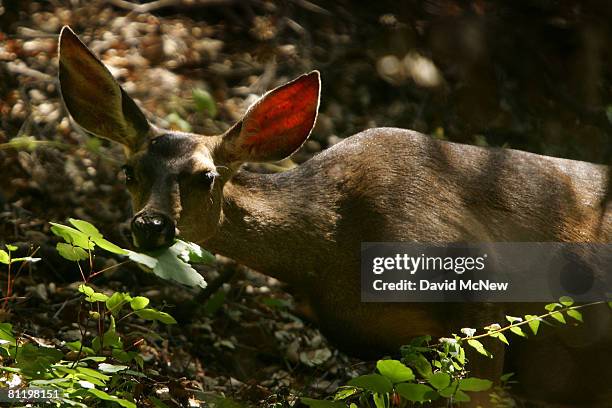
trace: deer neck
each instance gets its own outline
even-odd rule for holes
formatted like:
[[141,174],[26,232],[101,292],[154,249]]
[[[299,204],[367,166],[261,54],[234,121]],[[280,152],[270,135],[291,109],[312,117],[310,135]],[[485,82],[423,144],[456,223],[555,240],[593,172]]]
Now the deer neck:
[[240,171],[224,188],[224,198],[222,219],[217,234],[203,245],[209,249],[292,285],[301,285],[315,277],[315,258],[323,259],[330,246],[324,242],[333,229],[332,220],[324,215],[330,210],[314,200],[308,189],[307,182],[296,183],[293,171],[274,174],[259,174]]

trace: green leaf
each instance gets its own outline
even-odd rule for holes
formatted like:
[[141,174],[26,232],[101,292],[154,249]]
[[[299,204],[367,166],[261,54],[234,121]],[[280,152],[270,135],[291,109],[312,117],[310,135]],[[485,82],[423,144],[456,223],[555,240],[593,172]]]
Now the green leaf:
[[95,293],[94,289],[87,285],[83,284],[81,284],[80,286],[79,284],[78,290],[79,292],[84,294],[87,296],[91,296]]
[[460,390],[456,390],[458,391],[454,394],[453,401],[456,402],[469,402],[471,399],[469,395],[464,392]]
[[131,260],[139,264],[144,265],[147,269],[153,270],[158,263],[157,259],[149,255],[128,250],[127,256]]
[[386,408],[386,404],[385,397],[389,394],[382,394],[374,393],[372,396],[376,408]]
[[562,314],[562,313],[557,311],[558,312],[553,312],[550,316],[561,323],[565,324],[567,322]]
[[12,324],[8,323],[0,323],[0,345],[4,343],[5,344],[9,344],[14,345],[16,344],[16,340],[13,335]]
[[467,341],[470,346],[472,347],[481,354],[491,358],[493,357],[484,347],[484,346],[480,341],[473,339]]
[[93,369],[86,367],[77,366],[76,369],[78,373],[81,373],[85,375],[102,381],[108,381],[111,377],[105,374],[99,372]]
[[187,263],[182,259],[181,254],[184,254],[184,246],[180,241],[169,248],[156,251],[150,254],[157,258],[157,263],[153,269],[153,273],[162,278],[168,280],[173,280],[179,283],[192,287],[198,286],[202,288],[206,288],[207,284],[203,277]]
[[94,289],[84,284],[80,284],[78,288],[78,291],[86,295],[86,299],[85,300],[92,303],[97,302],[105,302],[108,300],[108,296],[104,294],[99,292],[95,292]]
[[176,320],[170,315],[167,313],[156,310],[151,308],[136,310],[136,315],[145,320],[156,320],[166,324],[177,324]]
[[27,343],[21,347],[17,348],[15,359],[16,361],[15,366],[20,369],[27,375],[37,379],[42,378],[47,370],[51,369],[51,365],[59,361],[63,358],[63,353],[55,348],[39,347],[35,346],[31,343]]
[[128,251],[123,249],[118,246],[103,238],[103,236],[96,227],[86,221],[75,219],[70,218],[69,222],[81,232],[90,238],[91,242],[92,241],[103,249],[116,254],[126,255]]
[[426,385],[422,384],[412,383],[402,383],[397,385],[396,389],[399,395],[405,399],[409,401],[416,402],[425,402],[433,400],[438,398],[438,394],[430,387]]
[[118,349],[123,349],[123,344],[119,336],[116,332],[116,325],[114,317],[111,314],[110,319],[110,324],[108,329],[103,336],[101,340],[99,336],[95,337],[92,342],[92,347],[97,353],[104,347],[108,347]]
[[386,377],[393,383],[398,383],[402,382],[411,381],[415,379],[415,377],[411,369],[399,361],[397,360],[379,360],[376,366],[378,370],[382,375]]
[[375,374],[367,374],[369,375],[364,375],[351,379],[346,385],[357,387],[368,390],[372,392],[379,393],[387,393],[392,391],[393,387],[391,381],[383,375]]
[[[106,360],[106,357],[100,356],[89,356],[84,358],[83,358],[79,361],[83,362],[87,361],[102,362]],[[71,361],[70,364],[72,364]]]
[[91,238],[100,238],[103,236],[96,227],[89,223],[89,222],[77,219],[69,218],[68,222],[69,221],[75,228]]
[[75,373],[72,377],[80,380],[82,380],[77,383],[82,387],[85,388],[96,388],[96,385],[102,388],[106,387],[106,383],[95,378],[89,376],[85,374]]
[[459,381],[455,380],[447,387],[438,391],[440,396],[444,397],[445,398],[449,398],[453,396],[456,392],[458,389],[458,382]]
[[530,328],[534,335],[536,335],[537,334],[540,323],[540,319],[538,316],[534,315],[525,315],[525,320],[528,321],[528,324]]
[[110,330],[110,329],[104,334],[103,339],[103,346],[108,347],[122,349],[123,345],[120,337],[116,332],[115,330]]
[[507,382],[513,375],[514,377],[514,373],[510,372],[512,373],[507,373],[500,376],[500,380],[502,383]]
[[455,358],[459,364],[463,365],[461,366],[465,365],[465,350],[462,346],[461,348],[460,346],[459,351],[455,357]]
[[6,244],[5,247],[10,251],[17,251],[18,249],[18,247],[14,245],[10,244]]
[[131,309],[135,311],[143,309],[149,304],[149,299],[145,297],[142,296],[138,296],[133,298],[130,302]]
[[117,316],[123,305],[127,302],[126,298],[126,294],[118,292],[114,292],[106,301],[106,306],[113,316]]
[[87,235],[80,231],[76,229],[64,225],[51,222],[52,227],[50,229],[55,235],[59,236],[64,239],[68,243],[80,247],[87,250],[94,250],[95,244],[89,239]]
[[188,255],[187,260],[183,255],[183,259],[187,262],[196,263],[201,263],[214,264],[216,260],[215,256],[210,252],[205,250],[195,243],[181,240],[177,240],[177,249],[187,253]]
[[548,312],[555,310],[557,308],[561,307],[563,306],[559,303],[550,303],[545,306],[545,310],[550,311]]
[[484,391],[490,389],[493,383],[489,380],[473,377],[470,378],[466,378],[459,380],[459,389],[464,391],[468,391],[475,392]]
[[84,355],[87,355],[94,354],[94,350],[89,347],[84,346],[83,347],[81,342],[77,340],[78,341],[69,342],[65,343],[66,347],[67,347],[71,350],[77,352],[81,351]]
[[506,318],[510,323],[518,322],[522,322],[523,319],[519,317],[516,317],[507,315]]
[[105,302],[108,300],[108,296],[105,294],[99,292],[95,292],[92,296],[86,298],[86,301],[93,303],[96,302]]
[[439,372],[434,374],[428,378],[428,382],[435,388],[439,390],[443,389],[449,386],[451,380],[450,376],[446,373],[443,372]]
[[582,313],[575,309],[571,309],[567,311],[567,315],[578,321],[583,322]]
[[353,387],[347,387],[345,388],[339,389],[334,396],[334,400],[336,401],[343,400],[351,396],[356,394],[358,391],[358,389]]
[[325,400],[320,400],[302,397],[301,396],[300,402],[311,408],[346,408],[344,403]]
[[430,362],[422,354],[416,353],[413,353],[404,355],[403,359],[406,363],[408,365],[412,367],[417,370],[417,371],[422,377],[426,378],[432,375],[432,368]]
[[68,377],[63,377],[59,378],[55,378],[47,380],[34,380],[29,382],[29,385],[39,386],[52,385],[64,383],[73,381],[73,379]]
[[56,249],[59,254],[64,258],[70,261],[77,261],[84,260],[89,258],[89,253],[80,247],[71,245],[71,244],[61,242],[56,244]]
[[98,369],[101,371],[108,373],[114,373],[122,371],[127,369],[130,367],[123,365],[115,365],[106,363],[102,363],[98,365]]
[[206,112],[210,118],[214,118],[217,114],[217,108],[214,99],[210,93],[203,89],[199,88],[194,88],[192,91],[192,96],[197,110]]
[[7,264],[7,266],[10,262],[10,257],[8,253],[4,250],[0,249],[0,263]]
[[503,333],[499,332],[498,332],[490,334],[490,337],[499,339],[499,340],[507,345],[509,345],[509,343],[506,337]]
[[113,395],[110,395],[107,393],[98,389],[88,389],[87,391],[94,396],[99,399],[107,401],[111,401],[116,403],[125,408],[137,408],[136,404],[127,400],[119,398]]
[[92,238],[95,244],[96,244],[101,248],[109,252],[121,255],[128,255],[128,250],[124,249],[109,241],[103,238],[99,237],[100,238]]
[[561,298],[560,296],[559,302],[564,306],[568,307],[573,305],[574,304],[574,300],[571,297],[567,296],[562,296]]
[[107,331],[103,336],[101,341],[99,336],[94,337],[92,341],[92,347],[95,352],[100,352],[104,346],[105,348],[118,349],[123,349],[123,344],[118,334],[114,331]]
[[527,337],[525,333],[522,331],[521,327],[513,326],[515,327],[510,327],[509,331],[510,330],[513,333],[522,337]]

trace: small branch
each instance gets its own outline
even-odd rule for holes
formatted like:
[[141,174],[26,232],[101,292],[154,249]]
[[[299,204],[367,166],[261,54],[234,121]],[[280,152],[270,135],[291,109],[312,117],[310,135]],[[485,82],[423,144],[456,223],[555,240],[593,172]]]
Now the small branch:
[[157,0],[149,3],[141,4],[136,4],[126,0],[107,0],[109,4],[121,8],[137,13],[149,13],[158,10],[162,8],[182,6],[190,7],[199,6],[217,6],[230,5],[235,3],[235,0]]
[[13,73],[27,76],[43,81],[53,81],[55,80],[52,76],[42,72],[33,69],[28,67],[22,63],[22,64],[15,62],[7,62],[6,66],[9,72]]
[[332,13],[326,9],[318,5],[306,0],[292,0],[293,4],[294,3],[298,6],[306,10],[316,13],[323,14],[329,16],[333,15],[332,14]]
[[127,261],[123,261],[114,265],[112,265],[99,271],[92,273],[89,277],[90,280],[94,277],[107,271],[117,267],[121,266],[130,262],[133,262],[130,260],[125,260]]
[[551,311],[545,314],[533,317],[533,318],[524,320],[515,324],[513,323],[509,325],[496,330],[490,331],[489,332],[474,336],[462,338],[461,340],[473,340],[485,337],[489,337],[493,334],[500,333],[508,330],[514,327],[518,327],[527,324],[532,321],[537,320],[541,320],[552,315],[556,313],[561,313],[566,312],[570,310],[574,310],[592,306],[607,303],[604,301],[599,301],[581,305],[568,307],[556,310]]
[[80,272],[83,280],[83,283],[87,283],[88,282],[85,276],[82,268],[79,261],[77,260],[76,262],[78,266]]

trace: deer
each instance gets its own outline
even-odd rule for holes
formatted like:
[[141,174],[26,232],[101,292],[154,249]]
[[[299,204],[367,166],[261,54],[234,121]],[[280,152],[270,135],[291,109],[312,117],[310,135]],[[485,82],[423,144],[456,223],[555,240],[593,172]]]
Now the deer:
[[[134,213],[130,226],[134,245],[143,251],[168,246],[178,236],[291,285],[307,302],[308,315],[330,341],[349,353],[377,355],[396,352],[401,345],[418,335],[444,336],[463,327],[481,327],[524,308],[531,313],[534,305],[513,304],[403,303],[360,303],[360,242],[586,242],[609,243],[612,230],[612,206],[609,201],[610,172],[608,166],[539,155],[513,149],[481,147],[442,141],[414,131],[396,128],[374,128],[353,135],[290,170],[271,174],[247,172],[242,165],[249,162],[275,162],[289,157],[306,142],[315,124],[320,101],[321,75],[315,70],[269,91],[249,107],[242,119],[222,134],[209,136],[163,129],[149,122],[134,100],[130,98],[97,56],[66,25],[59,37],[59,81],[62,100],[74,123],[86,133],[121,144],[125,152],[124,174]],[[516,370],[520,388],[516,394],[536,400],[545,396],[549,401],[580,404],[605,404],[611,396],[612,317],[606,309],[594,307],[582,327],[554,330],[507,351],[496,349],[494,361],[481,356],[471,356],[477,371],[497,378],[507,366]]]

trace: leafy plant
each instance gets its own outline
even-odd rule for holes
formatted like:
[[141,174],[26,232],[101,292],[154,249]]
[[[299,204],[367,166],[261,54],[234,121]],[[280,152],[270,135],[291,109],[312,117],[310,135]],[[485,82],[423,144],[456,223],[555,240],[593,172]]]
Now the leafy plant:
[[95,226],[85,221],[70,218],[69,222],[73,227],[56,223],[51,223],[51,231],[65,241],[58,243],[56,248],[59,254],[66,259],[77,262],[84,282],[88,282],[93,277],[106,271],[91,272],[89,276],[85,276],[84,272],[79,262],[90,259],[93,251],[96,247],[118,255],[125,256],[163,279],[170,280],[193,287],[198,286],[202,288],[206,288],[206,280],[188,263],[214,263],[214,256],[193,243],[177,240],[171,247],[145,253],[141,253],[122,248],[104,238]]
[[[0,323],[0,356],[5,360],[0,370],[6,372],[0,383],[5,382],[4,386],[17,383],[59,391],[59,398],[53,402],[58,406],[72,405],[70,406],[90,407],[103,401],[108,402],[127,408],[135,408],[134,391],[140,380],[147,377],[142,371],[144,367],[143,357],[136,351],[136,346],[142,342],[141,338],[127,343],[117,330],[117,323],[129,316],[134,315],[145,321],[175,324],[175,319],[167,313],[158,310],[149,306],[149,299],[142,296],[133,297],[127,293],[116,292],[109,295],[96,291],[90,286],[83,284],[78,287],[87,306],[86,320],[81,326],[82,340],[65,343],[63,348],[37,346],[31,343],[24,343],[14,335],[12,325],[8,323]],[[89,339],[86,334],[90,322],[98,329],[97,335]]]
[[[169,248],[148,253],[140,253],[122,248],[109,241],[91,224],[81,220],[69,219],[71,226],[52,223],[51,231],[65,241],[57,244],[56,249],[61,256],[77,265],[83,281],[78,288],[81,298],[77,322],[82,339],[57,346],[42,347],[15,335],[11,323],[0,323],[0,386],[17,386],[40,387],[57,391],[59,397],[52,402],[58,406],[120,406],[128,408],[136,408],[136,391],[142,382],[148,379],[144,366],[144,360],[139,351],[139,345],[144,342],[144,336],[133,332],[128,336],[121,335],[120,324],[130,316],[146,321],[153,325],[161,324],[168,325],[177,324],[170,314],[150,306],[150,300],[143,296],[133,296],[125,292],[99,292],[88,284],[94,277],[122,264],[133,261],[163,278],[192,286],[206,287],[204,279],[190,266],[188,262],[212,262],[215,257],[194,244],[178,240]],[[12,252],[17,250],[16,246],[6,245],[8,251],[0,250],[0,263],[8,265],[9,277],[8,300],[12,289],[11,265],[21,261],[21,268],[28,262],[36,262],[40,258],[33,258],[35,251],[28,257],[17,258],[12,256]],[[97,248],[127,258],[125,261],[98,271],[93,271],[94,252]],[[162,402],[151,401],[155,406],[163,406]]]
[[[346,386],[340,387],[331,400],[321,400],[302,397],[301,402],[312,408],[352,408],[365,407],[388,408],[392,406],[405,406],[405,402],[428,402],[443,398],[448,400],[448,405],[470,401],[469,393],[490,390],[493,384],[491,380],[478,378],[469,376],[465,347],[471,347],[479,353],[491,358],[494,356],[485,348],[480,339],[487,337],[496,339],[504,344],[509,345],[506,332],[523,337],[529,336],[522,328],[527,325],[533,335],[537,335],[540,324],[566,324],[569,318],[580,324],[583,319],[580,310],[603,302],[575,305],[570,297],[563,297],[558,301],[545,306],[546,313],[540,315],[506,316],[508,322],[505,326],[495,323],[482,328],[480,333],[475,328],[461,328],[462,335],[453,334],[450,338],[441,338],[435,343],[430,336],[417,337],[401,348],[402,360],[379,360],[376,365],[377,373],[363,375],[350,380]],[[490,395],[492,402],[508,404],[507,392],[511,373],[501,376],[502,386],[495,389]],[[612,309],[612,301],[607,303]]]
[[[18,246],[8,244],[5,245],[6,251],[4,249],[0,249],[0,263],[7,265],[7,281],[6,296],[2,299],[4,302],[0,310],[5,311],[8,307],[8,303],[13,295],[13,287],[15,279],[23,269],[26,264],[38,262],[42,258],[37,258],[33,257],[38,250],[38,248],[33,251],[29,256],[23,257],[13,257],[13,252],[18,250]],[[20,266],[14,275],[12,272],[12,265],[20,262]]]

